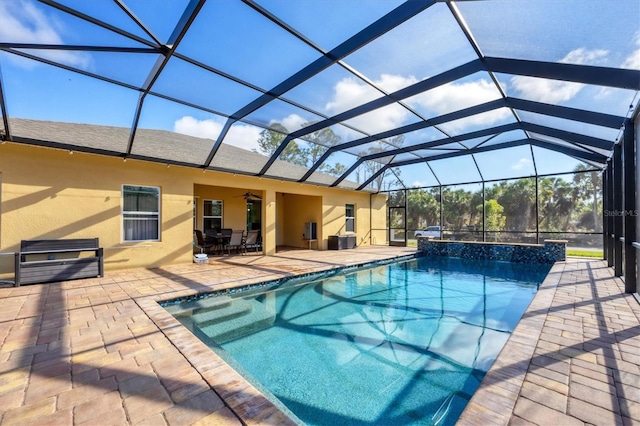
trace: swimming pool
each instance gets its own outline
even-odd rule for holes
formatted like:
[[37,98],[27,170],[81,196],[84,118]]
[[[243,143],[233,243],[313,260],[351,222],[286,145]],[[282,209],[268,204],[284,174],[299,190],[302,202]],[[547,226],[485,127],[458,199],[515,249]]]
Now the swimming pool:
[[550,267],[496,262],[474,261],[438,257],[425,258],[357,270],[306,283],[288,282],[267,290],[253,290],[207,298],[167,307],[177,318],[266,394],[272,396],[306,424],[453,424],[460,414],[522,315]]

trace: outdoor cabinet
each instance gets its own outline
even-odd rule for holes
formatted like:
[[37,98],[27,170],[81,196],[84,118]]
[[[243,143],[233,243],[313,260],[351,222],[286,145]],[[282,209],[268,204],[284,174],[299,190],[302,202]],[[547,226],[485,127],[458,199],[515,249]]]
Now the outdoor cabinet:
[[356,235],[334,235],[328,237],[328,249],[333,250],[352,249],[356,247]]
[[317,226],[316,222],[309,222],[305,223],[305,229],[304,233],[303,238],[307,240],[316,240],[317,238]]

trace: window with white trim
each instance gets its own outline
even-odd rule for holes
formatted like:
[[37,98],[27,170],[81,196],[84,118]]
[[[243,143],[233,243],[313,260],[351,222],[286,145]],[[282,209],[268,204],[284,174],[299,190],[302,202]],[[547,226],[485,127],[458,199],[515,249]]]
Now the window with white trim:
[[345,207],[345,217],[346,221],[345,226],[345,231],[348,232],[355,232],[355,206],[352,204],[346,204]]
[[221,229],[223,221],[223,202],[220,200],[204,200],[203,209],[203,232],[214,229]]
[[142,241],[153,240],[158,241],[160,233],[160,187],[153,187],[129,185],[123,185],[122,190],[122,195],[123,241]]

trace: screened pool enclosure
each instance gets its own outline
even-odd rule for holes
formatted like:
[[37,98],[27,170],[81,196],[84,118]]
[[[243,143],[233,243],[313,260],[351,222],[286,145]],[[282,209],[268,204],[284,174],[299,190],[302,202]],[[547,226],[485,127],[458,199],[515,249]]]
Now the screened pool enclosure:
[[[624,257],[626,266],[615,270],[621,275],[636,271],[637,185],[637,118],[640,75],[640,2],[636,0],[494,0],[488,1],[248,0],[151,2],[147,1],[9,0],[0,2],[0,135],[5,141],[322,186],[388,194],[389,218],[385,229],[371,229],[371,239],[388,242],[412,240],[415,230],[434,224],[444,227],[442,238],[534,242],[561,237],[577,247],[601,249],[613,265]],[[55,131],[59,122],[74,124],[76,131]]]
[[432,237],[453,240],[528,243],[540,243],[547,239],[567,239],[569,247],[602,254],[603,242],[602,222],[603,218],[602,181],[600,172],[594,171],[579,171],[584,168],[578,165],[576,173],[522,178],[392,191],[388,192],[390,243],[400,245],[412,244],[417,231],[436,225],[441,231]]

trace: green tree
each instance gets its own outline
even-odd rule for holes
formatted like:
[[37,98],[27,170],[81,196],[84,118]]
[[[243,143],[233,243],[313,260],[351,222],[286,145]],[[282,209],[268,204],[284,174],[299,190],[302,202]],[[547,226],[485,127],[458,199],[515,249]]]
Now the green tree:
[[430,225],[434,225],[439,224],[439,203],[433,193],[425,189],[415,189],[407,191],[407,200],[408,208],[407,215],[408,227],[411,229],[422,229]]
[[[334,131],[330,128],[324,128],[305,136],[305,141],[309,142],[309,147],[302,149],[302,154],[307,160],[307,167],[312,167],[325,153],[329,148],[338,145],[341,141],[340,137],[336,135]],[[325,161],[318,169],[320,172],[335,176],[341,176],[347,170],[346,166],[340,163],[329,164]],[[304,126],[311,124],[313,123],[308,123]]]
[[323,164],[319,169],[321,172],[334,176],[338,177],[343,175],[346,171],[346,166],[342,164],[338,163],[336,163],[332,165],[327,164]]
[[[506,218],[503,213],[504,211],[504,207],[498,203],[497,199],[491,199],[485,202],[485,224],[486,230],[491,231],[504,231],[506,224]],[[489,234],[494,236],[494,241],[498,240],[499,235],[497,232]]]
[[483,205],[483,194],[481,188],[480,190],[472,192],[470,196],[470,215],[468,225],[472,228],[470,229],[478,231],[482,230],[482,209],[478,210],[477,207]]
[[[295,140],[290,141],[284,150],[277,159],[308,168],[315,164],[327,150],[329,147],[334,146],[340,143],[340,138],[329,128],[324,128],[305,136],[305,141],[307,146],[303,147]],[[258,140],[259,149],[254,151],[270,156],[276,151],[279,146],[284,140],[288,131],[281,123],[275,123],[270,128],[262,131]],[[339,163],[332,164],[322,164],[317,171],[335,176],[341,176],[346,170],[346,166]],[[305,123],[306,126],[313,123]]]
[[[602,191],[602,182],[601,173],[596,171],[586,171],[591,169],[588,165],[581,163],[573,170],[576,172],[573,177],[573,182],[576,186],[577,194],[580,200],[590,204],[582,218],[580,218],[580,223],[584,226],[598,232],[602,231],[601,201],[598,196]],[[590,215],[589,219],[586,218]]]
[[575,201],[574,197],[575,193],[573,185],[561,177],[548,177],[544,178],[540,178],[538,183],[539,189],[539,225],[541,230],[548,231],[569,231],[570,227],[571,215],[575,205]]
[[[270,129],[264,129],[260,134],[258,141],[259,150],[254,150],[254,152],[258,152],[270,156],[274,154],[277,149],[286,137],[287,129],[279,123],[274,123]],[[290,141],[287,146],[277,159],[294,164],[305,166],[307,161],[302,150],[299,147],[296,141]]]
[[[309,167],[317,162],[320,158],[327,150],[328,148],[340,144],[340,139],[331,128],[324,128],[304,136],[305,141],[309,142],[309,146],[307,148],[303,148],[302,151],[309,163]],[[310,122],[305,124],[304,127],[314,123]]]
[[[400,176],[401,173],[400,168],[392,168],[376,176],[372,183],[374,188],[380,190],[387,190],[396,185],[401,185]],[[367,180],[388,164],[394,158],[391,156],[370,160],[363,161],[363,171],[362,176],[360,170],[357,171],[356,179],[359,183]],[[398,148],[402,146],[404,142],[404,135],[399,135],[392,138],[379,141],[375,144],[359,155],[363,156],[385,152],[390,149],[389,144],[393,147]]]
[[504,207],[504,214],[506,218],[506,230],[513,231],[520,231],[535,230],[535,202],[536,198],[535,189],[535,178],[522,178],[517,180],[507,181],[503,181],[499,183],[500,190],[497,199],[500,204]]
[[461,188],[454,190],[448,187],[443,189],[443,221],[445,226],[451,230],[461,230],[469,220],[471,213],[471,192]]

